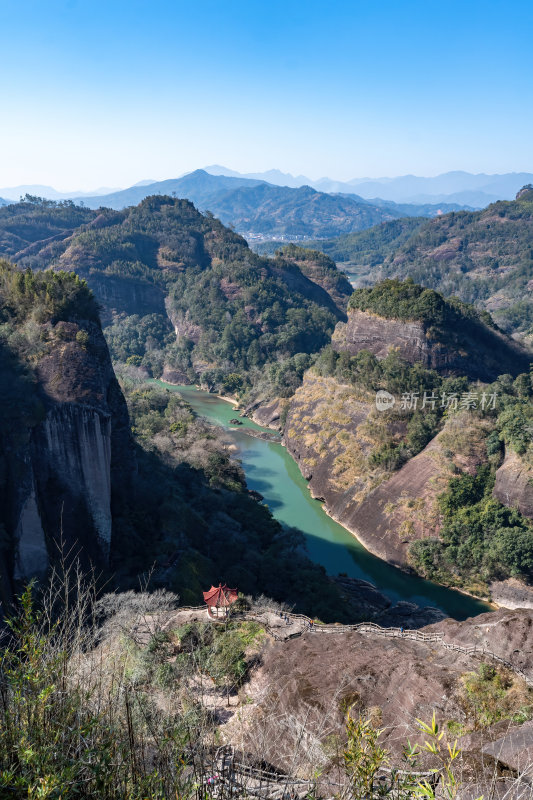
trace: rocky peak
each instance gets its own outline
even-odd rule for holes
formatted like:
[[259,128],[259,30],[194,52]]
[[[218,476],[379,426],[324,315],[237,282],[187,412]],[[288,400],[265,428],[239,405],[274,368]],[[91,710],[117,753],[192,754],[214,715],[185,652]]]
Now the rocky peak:
[[533,201],[533,184],[527,184],[519,190],[517,194],[515,199],[517,200],[521,199],[524,200],[524,199]]

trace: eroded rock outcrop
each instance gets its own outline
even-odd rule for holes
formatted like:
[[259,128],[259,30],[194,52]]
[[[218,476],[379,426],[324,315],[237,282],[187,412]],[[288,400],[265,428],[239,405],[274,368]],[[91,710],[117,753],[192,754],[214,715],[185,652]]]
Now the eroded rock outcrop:
[[493,581],[489,586],[492,600],[499,606],[512,610],[517,609],[533,609],[533,587],[527,585],[515,578],[507,578],[509,579],[498,581]]
[[473,617],[461,622],[449,618],[423,629],[427,632],[434,632],[443,635],[445,641],[467,647],[477,647],[480,651],[487,650],[512,663],[515,668],[523,671],[533,679],[533,613],[526,609],[507,610],[500,609],[494,612],[490,612]]
[[331,340],[335,350],[355,355],[362,350],[367,350],[382,359],[392,350],[398,351],[399,355],[410,363],[421,363],[424,367],[436,370],[444,375],[465,375],[474,380],[490,382],[502,373],[502,364],[505,370],[517,374],[528,369],[529,356],[514,342],[495,329],[490,328],[479,323],[470,330],[466,327],[462,330],[447,330],[445,334],[421,321],[406,321],[399,319],[386,318],[370,312],[357,309],[349,309],[347,322],[338,324]]
[[516,453],[508,446],[503,463],[497,471],[493,493],[494,497],[506,506],[517,508],[526,517],[533,519],[533,469]]
[[288,400],[281,398],[277,398],[267,402],[254,403],[252,406],[245,409],[245,413],[253,419],[257,424],[279,430],[281,426],[283,416],[287,411],[289,404]]
[[[220,728],[224,741],[237,742],[247,752],[291,774],[308,775],[320,764],[324,775],[334,780],[336,760],[327,758],[327,743],[334,735],[344,742],[346,710],[351,707],[353,716],[360,714],[384,730],[380,743],[391,752],[391,763],[400,766],[405,741],[422,741],[416,719],[429,721],[434,713],[445,738],[452,744],[457,737],[457,727],[470,732],[458,741],[463,751],[460,762],[462,786],[479,780],[485,791],[491,783],[497,763],[520,767],[509,755],[532,745],[531,723],[521,724],[510,715],[493,725],[480,726],[465,701],[464,676],[479,671],[482,662],[499,666],[492,653],[505,660],[514,698],[527,697],[528,691],[522,673],[533,679],[533,651],[531,645],[531,611],[512,612],[499,610],[461,622],[448,619],[422,629],[411,638],[400,634],[385,636],[370,631],[308,632],[284,642],[267,640],[260,659],[243,688],[243,696],[254,700]],[[418,768],[429,769],[434,764],[422,758]]]

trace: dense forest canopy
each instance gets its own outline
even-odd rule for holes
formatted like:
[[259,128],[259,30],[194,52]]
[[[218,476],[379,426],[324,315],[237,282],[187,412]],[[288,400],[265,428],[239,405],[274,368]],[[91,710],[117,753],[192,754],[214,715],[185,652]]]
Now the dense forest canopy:
[[355,265],[367,268],[381,265],[389,255],[400,247],[413,233],[426,223],[425,218],[415,217],[409,217],[382,223],[365,230],[344,235],[333,239],[308,243],[312,247],[316,247],[337,262],[349,262]]
[[46,271],[33,273],[29,268],[24,271],[18,270],[6,260],[0,260],[0,321],[5,322],[12,320],[21,323],[32,317],[35,322],[49,321],[53,323],[75,319],[98,321],[98,306],[85,280],[81,279],[74,273]]
[[370,288],[356,289],[349,300],[349,308],[367,311],[388,318],[423,322],[428,327],[463,325],[480,322],[494,328],[491,316],[486,312],[479,312],[472,306],[452,298],[447,300],[439,293],[415,283],[411,278],[404,281],[393,279],[385,280]]

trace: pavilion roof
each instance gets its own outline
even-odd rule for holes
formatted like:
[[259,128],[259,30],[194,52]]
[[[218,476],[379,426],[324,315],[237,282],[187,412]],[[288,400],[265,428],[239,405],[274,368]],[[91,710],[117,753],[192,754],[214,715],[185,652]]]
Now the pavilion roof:
[[207,592],[203,592],[204,599],[207,605],[214,607],[228,607],[238,599],[238,594],[236,589],[231,589],[225,584],[219,584],[218,588],[213,586]]

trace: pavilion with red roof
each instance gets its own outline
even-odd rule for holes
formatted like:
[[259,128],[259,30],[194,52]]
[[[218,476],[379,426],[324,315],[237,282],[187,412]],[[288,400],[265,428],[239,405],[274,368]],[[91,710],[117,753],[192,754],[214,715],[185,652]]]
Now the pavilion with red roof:
[[219,617],[219,612],[222,611],[222,616],[227,616],[230,607],[238,598],[238,593],[236,589],[231,589],[225,584],[219,584],[218,588],[213,586],[207,592],[203,592],[203,596],[207,606],[208,615],[213,618]]

